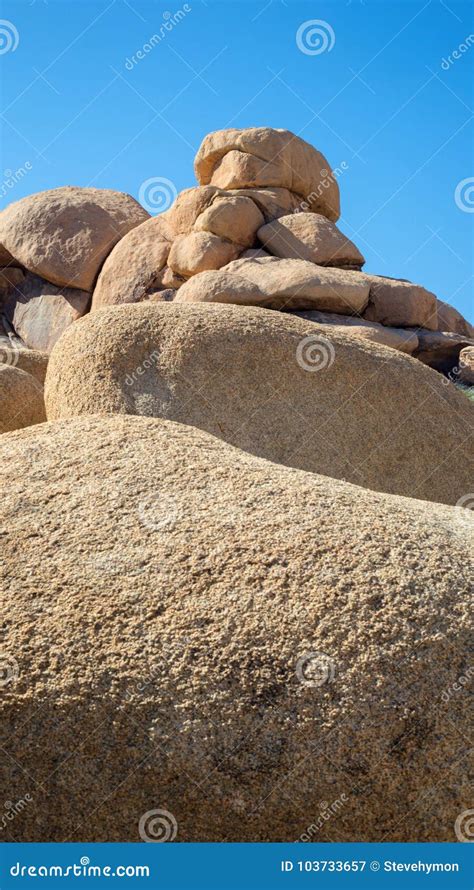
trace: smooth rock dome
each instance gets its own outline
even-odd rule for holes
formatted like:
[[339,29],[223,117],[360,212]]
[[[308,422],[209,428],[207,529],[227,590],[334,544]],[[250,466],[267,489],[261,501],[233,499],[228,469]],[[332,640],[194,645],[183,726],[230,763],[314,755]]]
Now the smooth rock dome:
[[385,495],[258,459],[193,428],[145,417],[82,417],[43,425],[1,437],[0,453],[3,471],[1,584],[8,602],[2,651],[14,678],[2,688],[2,783],[13,801],[33,793],[34,803],[18,815],[9,830],[14,841],[139,841],[139,820],[153,808],[163,808],[176,818],[179,841],[297,841],[331,801],[342,801],[336,816],[321,825],[312,841],[453,841],[456,816],[469,806],[464,696],[447,694],[466,668],[470,618],[468,606],[471,511]]
[[346,480],[371,488],[421,499],[453,503],[471,489],[473,460],[469,445],[473,408],[463,394],[415,359],[386,347],[286,314],[257,308],[202,304],[146,303],[103,308],[72,325],[53,348],[47,372],[45,389],[48,420],[95,413],[148,415],[178,421],[204,430],[244,450],[276,462]]

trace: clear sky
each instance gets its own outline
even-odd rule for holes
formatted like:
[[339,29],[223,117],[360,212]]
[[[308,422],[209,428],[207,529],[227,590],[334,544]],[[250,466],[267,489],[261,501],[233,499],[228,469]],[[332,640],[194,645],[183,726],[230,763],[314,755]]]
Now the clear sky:
[[[194,185],[193,156],[206,132],[226,127],[269,126],[288,128],[321,149],[333,166],[347,165],[339,180],[342,200],[341,228],[355,241],[367,259],[365,270],[418,281],[473,319],[474,152],[473,141],[474,5],[446,0],[295,2],[288,0],[219,0],[164,0],[3,0],[1,7],[0,64],[2,75],[2,206],[33,192],[68,184],[118,189],[138,197],[142,183],[154,177],[169,179],[177,190]],[[155,33],[161,36],[148,53],[142,49]],[[23,167],[24,175],[10,176]],[[316,19],[323,24],[304,25]]]

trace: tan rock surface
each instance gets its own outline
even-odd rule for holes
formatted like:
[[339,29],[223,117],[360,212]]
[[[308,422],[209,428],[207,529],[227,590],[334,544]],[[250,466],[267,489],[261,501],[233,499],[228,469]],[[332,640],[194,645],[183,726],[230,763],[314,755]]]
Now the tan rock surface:
[[[435,372],[397,351],[340,333],[329,333],[326,327],[281,313],[246,307],[211,305],[181,305],[175,301],[166,305],[146,303],[118,306],[91,314],[67,330],[51,354],[46,380],[46,400],[49,420],[88,414],[140,414],[165,418],[201,428],[249,452],[280,463],[352,481],[370,488],[436,501],[454,503],[469,490],[472,483],[472,450],[468,443],[474,411],[468,400]],[[456,461],[445,460],[455,449]]]
[[[43,388],[35,377],[16,366],[15,356],[8,356],[4,348],[0,348],[0,410],[0,434],[19,429],[34,424],[42,423],[46,419],[43,392]],[[2,466],[2,476],[6,470]]]
[[[195,160],[195,170],[198,181],[203,185],[211,184],[234,188],[250,185],[283,187],[307,199],[311,197],[311,208],[336,222],[339,216],[339,190],[336,180],[330,176],[330,167],[323,155],[305,141],[286,130],[268,128],[223,129],[209,134],[202,141]],[[231,159],[225,158],[231,152]]]
[[[254,256],[249,259],[241,258],[230,263],[220,270],[220,275],[201,277],[197,276],[180,289],[176,299],[180,302],[221,302],[259,306],[275,309],[315,309],[346,313],[350,311],[362,312],[367,303],[370,285],[357,273],[338,269],[328,269],[303,260],[289,259],[285,260],[267,256]],[[242,281],[247,281],[247,287],[243,286]]]
[[322,215],[310,212],[294,213],[280,218],[261,227],[258,232],[258,238],[266,250],[277,257],[303,259],[320,265],[359,269],[366,263],[364,257],[354,244],[338,228],[335,224]]
[[431,330],[437,330],[437,300],[435,295],[421,286],[407,281],[377,276],[363,275],[370,283],[370,292],[369,303],[364,313],[364,317],[368,320],[375,321],[388,326],[399,327],[421,327]]
[[88,291],[92,289],[102,263],[115,244],[132,228],[149,218],[149,214],[129,195],[111,190],[67,186],[33,194],[10,205],[0,214],[0,240],[7,250],[11,252],[19,262],[32,272],[59,286],[68,286]]
[[206,231],[245,247],[250,247],[255,243],[257,231],[263,226],[264,220],[263,215],[255,203],[249,197],[239,197],[228,196],[214,198],[211,204],[196,220],[194,226],[194,231]]
[[474,340],[474,326],[467,321],[457,309],[447,303],[437,299],[437,329],[442,332],[448,332],[459,333]]
[[0,458],[8,484],[2,494],[2,586],[7,595],[2,653],[18,668],[2,691],[3,784],[14,802],[30,793],[34,800],[8,824],[5,841],[140,841],[139,821],[154,808],[166,809],[177,822],[177,841],[296,841],[319,819],[322,801],[342,804],[310,839],[321,841],[453,841],[455,818],[469,805],[465,729],[466,692],[443,696],[465,672],[469,634],[469,512],[380,494],[323,477],[281,467],[245,454],[191,427],[139,417],[87,417],[9,434],[0,441]]
[[411,355],[418,348],[418,338],[416,332],[404,329],[387,327],[374,322],[369,322],[358,316],[345,316],[334,313],[326,313],[315,311],[299,311],[294,314],[317,323],[330,325],[331,330],[337,330],[378,343]]
[[108,256],[99,274],[92,298],[92,311],[105,305],[140,301],[155,290],[157,280],[166,264],[173,236],[165,221],[160,215],[147,220],[130,231],[121,239]]
[[218,269],[235,259],[241,252],[243,248],[208,232],[192,232],[187,235],[178,236],[173,242],[168,257],[168,265],[173,272],[186,278],[207,270]]
[[86,313],[89,307],[91,297],[90,293],[73,288],[58,287],[31,273],[27,273],[22,282],[9,292],[2,302],[3,312],[22,341],[30,348],[50,352],[56,342],[69,325]]

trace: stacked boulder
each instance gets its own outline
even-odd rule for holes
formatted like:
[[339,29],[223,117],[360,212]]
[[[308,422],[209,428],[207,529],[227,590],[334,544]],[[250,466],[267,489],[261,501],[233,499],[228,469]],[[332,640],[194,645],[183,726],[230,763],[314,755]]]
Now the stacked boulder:
[[304,311],[307,318],[328,326],[346,327],[348,335],[369,339],[409,353],[443,373],[457,367],[461,350],[474,345],[474,329],[460,314],[423,287],[406,281],[362,273],[365,260],[359,248],[335,225],[341,212],[337,180],[323,154],[285,129],[253,128],[218,131],[205,137],[194,160],[198,186],[183,191],[169,210],[153,218],[130,196],[109,190],[65,187],[33,195],[14,203],[0,214],[0,290],[2,315],[27,347],[49,351],[66,328],[80,316],[105,306],[143,301],[218,302],[257,306],[289,312]]

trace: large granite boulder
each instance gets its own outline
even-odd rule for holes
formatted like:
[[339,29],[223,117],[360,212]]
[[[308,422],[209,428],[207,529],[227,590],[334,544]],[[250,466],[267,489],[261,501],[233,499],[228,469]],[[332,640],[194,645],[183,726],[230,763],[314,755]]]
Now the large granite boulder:
[[235,189],[251,187],[282,187],[305,198],[315,212],[321,213],[335,222],[339,216],[339,189],[326,158],[306,141],[286,130],[261,127],[257,128],[219,130],[207,135],[202,142],[195,159],[195,173],[200,185],[211,185],[224,189]]
[[55,284],[91,291],[102,263],[115,244],[130,230],[149,218],[149,214],[128,194],[111,190],[67,186],[32,194],[10,205],[0,213],[0,243],[28,270]]
[[[469,440],[474,409],[467,399],[435,372],[400,352],[350,336],[284,313],[248,307],[212,305],[184,305],[175,302],[130,304],[103,309],[80,320],[67,330],[52,352],[46,378],[47,417],[53,420],[87,414],[136,414],[163,417],[206,430],[242,449],[275,462],[355,482],[366,487],[429,500],[454,503],[471,488],[473,460]],[[444,460],[456,449],[456,461]]]
[[357,273],[340,269],[321,267],[302,259],[280,259],[273,256],[254,256],[250,258],[240,258],[230,263],[216,272],[197,275],[179,290],[175,300],[182,302],[219,302],[258,306],[275,309],[318,309],[322,311],[346,313],[350,311],[362,312],[367,305],[370,284]]
[[288,842],[304,839],[311,825],[311,841],[453,841],[455,818],[469,806],[464,692],[450,693],[466,670],[470,635],[469,511],[380,494],[318,475],[289,469],[251,456],[191,427],[140,417],[86,417],[44,425],[1,437],[0,460],[8,483],[2,496],[0,582],[5,594],[1,712],[2,783],[12,801],[34,798],[5,826],[5,841],[137,842],[161,837],[184,842]]
[[258,238],[267,251],[280,258],[297,258],[310,261],[319,265],[340,267],[359,271],[365,263],[365,259],[354,243],[341,232],[336,225],[321,214],[306,212],[287,215],[264,225],[258,230]]

